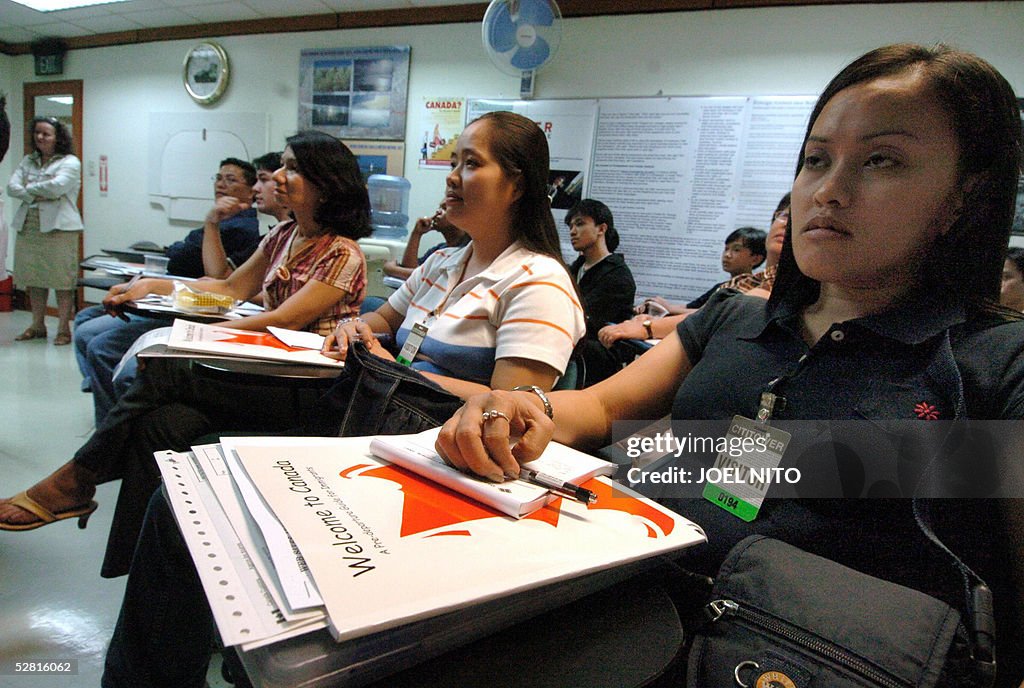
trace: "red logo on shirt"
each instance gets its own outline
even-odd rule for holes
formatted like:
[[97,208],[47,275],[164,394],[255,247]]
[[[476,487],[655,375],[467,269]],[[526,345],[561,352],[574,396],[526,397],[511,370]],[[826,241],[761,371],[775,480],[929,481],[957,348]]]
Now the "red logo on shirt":
[[919,419],[928,420],[937,420],[939,417],[939,412],[935,406],[925,402],[921,402],[914,406],[914,410]]

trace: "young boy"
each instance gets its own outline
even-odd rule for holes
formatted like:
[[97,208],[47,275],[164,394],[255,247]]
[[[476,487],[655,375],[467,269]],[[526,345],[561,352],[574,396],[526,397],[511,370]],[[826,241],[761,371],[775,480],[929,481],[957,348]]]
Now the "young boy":
[[621,363],[615,355],[600,345],[597,339],[597,332],[609,322],[618,322],[630,316],[636,288],[632,274],[622,255],[613,252],[620,242],[610,209],[601,201],[585,199],[576,204],[565,217],[573,248],[581,254],[570,267],[570,272],[577,283],[584,305],[588,333],[582,349],[586,370],[585,384],[590,385],[608,377],[621,368]]
[[[765,261],[766,255],[765,243],[766,237],[766,231],[747,226],[736,229],[727,236],[721,260],[722,269],[730,274],[730,280],[740,275],[751,273]],[[688,309],[700,308],[722,284],[716,284],[709,290],[686,305]]]

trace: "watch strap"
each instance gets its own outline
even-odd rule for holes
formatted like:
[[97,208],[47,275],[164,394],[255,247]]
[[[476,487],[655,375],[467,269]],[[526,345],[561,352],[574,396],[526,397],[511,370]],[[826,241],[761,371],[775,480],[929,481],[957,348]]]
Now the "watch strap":
[[652,321],[649,319],[647,319],[642,322],[642,324],[645,329],[648,339],[654,339],[655,337],[652,328]]
[[548,418],[553,419],[553,409],[549,399],[543,389],[535,385],[520,385],[512,388],[512,391],[526,391],[531,392],[537,395],[543,403],[544,411]]

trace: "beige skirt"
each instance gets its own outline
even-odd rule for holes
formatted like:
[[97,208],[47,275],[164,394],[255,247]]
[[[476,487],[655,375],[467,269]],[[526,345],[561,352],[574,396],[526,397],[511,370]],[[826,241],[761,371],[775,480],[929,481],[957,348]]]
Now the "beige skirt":
[[37,208],[31,208],[27,213],[23,227],[16,235],[14,262],[14,282],[20,287],[32,287],[62,289],[76,289],[79,266],[79,238],[82,230],[66,231],[57,230],[44,233],[39,230],[39,214]]

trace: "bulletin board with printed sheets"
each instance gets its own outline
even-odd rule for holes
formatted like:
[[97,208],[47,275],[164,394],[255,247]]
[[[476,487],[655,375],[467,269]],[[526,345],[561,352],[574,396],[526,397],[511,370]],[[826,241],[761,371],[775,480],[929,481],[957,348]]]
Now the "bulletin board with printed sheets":
[[511,110],[535,120],[548,136],[551,153],[549,192],[566,260],[575,258],[564,222],[566,211],[580,198],[594,198],[609,205],[622,241],[617,252],[624,254],[636,280],[638,297],[660,295],[674,301],[688,301],[728,277],[721,269],[720,258],[725,237],[739,226],[753,226],[767,231],[777,202],[791,188],[799,149],[816,96],[739,96],[731,97],[684,97],[524,100],[468,99],[467,122],[490,110]]

